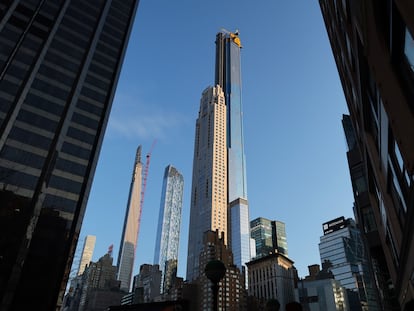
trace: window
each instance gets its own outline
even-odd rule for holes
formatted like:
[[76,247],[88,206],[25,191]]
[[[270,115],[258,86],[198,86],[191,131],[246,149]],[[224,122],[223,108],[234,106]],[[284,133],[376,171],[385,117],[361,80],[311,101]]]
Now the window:
[[410,68],[414,73],[414,41],[412,36],[407,28],[405,30],[405,34],[404,53],[410,66]]

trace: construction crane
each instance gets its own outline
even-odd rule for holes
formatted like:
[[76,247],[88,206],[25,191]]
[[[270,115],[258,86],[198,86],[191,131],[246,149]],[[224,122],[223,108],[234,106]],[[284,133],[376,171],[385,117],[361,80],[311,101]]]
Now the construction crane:
[[[140,205],[138,219],[138,228],[140,228],[141,217],[144,204],[145,193],[146,189],[148,173],[152,151],[156,143],[156,140],[154,140],[150,149],[146,156],[146,162],[143,170],[142,181],[141,193],[140,200]],[[138,236],[139,232],[137,232],[135,247],[137,246]]]

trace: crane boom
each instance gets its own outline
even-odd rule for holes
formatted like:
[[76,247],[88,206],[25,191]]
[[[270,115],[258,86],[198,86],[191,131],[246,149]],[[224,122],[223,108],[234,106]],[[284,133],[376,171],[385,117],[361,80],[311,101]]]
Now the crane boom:
[[[143,170],[142,181],[141,193],[140,200],[140,204],[139,213],[137,221],[138,225],[138,228],[140,228],[141,217],[144,204],[145,193],[146,189],[148,173],[152,151],[156,143],[156,140],[154,140],[150,149],[146,156],[146,162]],[[137,232],[135,247],[137,246],[139,232]]]

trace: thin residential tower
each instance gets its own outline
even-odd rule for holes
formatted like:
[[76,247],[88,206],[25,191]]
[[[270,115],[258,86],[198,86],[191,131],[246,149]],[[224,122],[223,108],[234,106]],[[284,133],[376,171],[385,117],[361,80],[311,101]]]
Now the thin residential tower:
[[137,240],[139,229],[139,222],[141,194],[142,178],[142,167],[141,158],[142,146],[140,145],[137,149],[131,182],[129,195],[125,217],[121,242],[117,263],[117,278],[121,283],[120,288],[126,291],[130,290]]

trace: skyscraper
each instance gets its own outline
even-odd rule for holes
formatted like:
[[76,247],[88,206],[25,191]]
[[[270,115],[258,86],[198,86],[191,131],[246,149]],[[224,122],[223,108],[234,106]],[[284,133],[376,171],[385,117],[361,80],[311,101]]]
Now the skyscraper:
[[117,279],[121,281],[121,285],[120,286],[122,290],[129,291],[131,284],[135,254],[139,229],[139,220],[141,206],[140,205],[141,197],[142,175],[142,169],[141,156],[142,148],[140,144],[137,149],[133,170],[126,212],[124,222],[120,247],[117,262]]
[[[363,311],[380,310],[377,303],[378,297],[376,291],[375,285],[367,256],[360,232],[355,223],[352,219],[347,219],[340,217],[323,224],[324,235],[320,239],[319,247],[321,262],[329,266],[328,270],[334,275],[335,280],[340,281],[341,285],[349,290],[350,306],[352,310],[357,310],[361,306]],[[351,301],[352,296],[356,296],[356,301]]]
[[250,231],[246,184],[245,163],[243,140],[241,93],[240,54],[241,44],[237,33],[224,32],[217,33],[216,42],[215,86],[208,88],[203,92],[196,127],[193,169],[187,269],[187,279],[192,280],[198,276],[199,270],[199,261],[198,257],[202,247],[203,233],[209,230],[214,231],[224,232],[224,243],[231,246],[235,262],[242,271],[244,263],[250,261]]
[[216,40],[215,85],[219,85],[222,89],[224,93],[227,110],[227,131],[226,135],[227,143],[227,165],[228,177],[227,182],[229,217],[228,221],[230,234],[229,237],[229,244],[233,252],[235,263],[241,270],[246,267],[245,263],[250,261],[251,257],[250,250],[250,232],[249,213],[247,197],[246,166],[245,162],[243,129],[242,108],[241,56],[240,58],[241,43],[237,31],[234,33],[224,31],[217,33]]
[[179,241],[181,221],[182,203],[184,183],[183,177],[177,169],[170,165],[168,165],[165,170],[161,199],[154,257],[154,264],[158,264],[162,272],[161,293],[168,291],[172,284],[172,279],[176,276],[178,255]]
[[101,145],[138,1],[128,0],[95,0],[87,1],[73,0],[35,1],[16,0],[0,2],[0,198],[1,206],[0,229],[0,310],[55,310],[60,303],[65,289]]
[[288,257],[288,251],[285,226],[285,223],[278,221],[272,221],[262,217],[260,217],[255,219],[250,222],[251,232],[251,238],[255,240],[256,254],[257,258],[265,256],[272,252],[277,252],[282,254]]
[[[389,310],[398,310],[414,299],[414,205],[414,146],[413,142],[414,132],[414,8],[412,0],[356,1],[337,1],[319,0],[322,13],[346,99],[350,117],[344,118],[344,125],[347,136],[349,148],[347,155],[355,201],[355,218],[364,235],[382,299],[383,308]],[[351,131],[353,138],[348,140]]]
[[200,104],[199,116],[196,122],[196,135],[194,152],[190,217],[187,268],[187,280],[193,280],[197,278],[200,270],[203,271],[204,267],[199,268],[199,256],[203,246],[203,236],[204,232],[217,230],[224,233],[224,242],[227,246],[227,159],[226,136],[226,107],[224,98],[224,94],[220,86],[210,87],[204,90]]
[[83,248],[80,261],[78,270],[77,275],[81,275],[84,271],[86,266],[91,262],[94,250],[96,240],[96,236],[91,235],[87,235],[85,239]]

